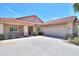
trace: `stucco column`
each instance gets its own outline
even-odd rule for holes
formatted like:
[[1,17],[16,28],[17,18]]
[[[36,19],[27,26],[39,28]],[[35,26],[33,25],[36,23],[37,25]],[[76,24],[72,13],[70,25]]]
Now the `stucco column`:
[[28,36],[29,35],[28,32],[28,26],[24,26],[24,36]]
[[0,34],[3,34],[4,33],[3,24],[0,24]]

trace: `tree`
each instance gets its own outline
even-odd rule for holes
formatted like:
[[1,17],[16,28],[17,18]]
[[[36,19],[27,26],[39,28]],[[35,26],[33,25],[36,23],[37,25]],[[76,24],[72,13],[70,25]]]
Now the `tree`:
[[[75,3],[73,4],[73,8],[74,8],[75,15],[76,15],[76,12],[79,12],[79,3]],[[76,34],[78,35],[78,29],[77,29],[77,26],[75,27]],[[75,16],[77,20],[77,16]],[[76,25],[76,24],[75,24]]]
[[79,12],[79,3],[75,3],[73,6],[75,13],[78,12]]

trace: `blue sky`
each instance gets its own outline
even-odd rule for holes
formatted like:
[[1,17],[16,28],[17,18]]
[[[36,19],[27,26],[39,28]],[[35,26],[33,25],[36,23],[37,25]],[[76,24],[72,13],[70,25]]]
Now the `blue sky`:
[[69,16],[73,16],[74,14],[73,8],[72,5],[74,4],[68,3],[13,3],[15,4],[11,3],[3,3],[1,4],[0,2],[0,17],[14,18],[19,17],[32,15],[36,15],[40,18],[45,22],[53,20],[60,18],[66,17]]

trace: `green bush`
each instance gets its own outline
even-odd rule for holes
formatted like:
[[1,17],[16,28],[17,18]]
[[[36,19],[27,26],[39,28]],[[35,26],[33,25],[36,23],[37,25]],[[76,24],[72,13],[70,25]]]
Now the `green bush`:
[[74,36],[70,34],[67,34],[66,39],[67,39],[70,40],[68,39],[73,40],[74,38]]
[[4,40],[5,36],[4,38],[4,35],[0,34],[0,40]]
[[74,43],[78,45],[79,45],[79,37],[78,37],[74,39]]
[[38,35],[43,35],[43,32],[38,32]]
[[79,45],[79,37],[74,37],[73,39],[69,39],[68,38],[69,42],[73,43],[77,45]]

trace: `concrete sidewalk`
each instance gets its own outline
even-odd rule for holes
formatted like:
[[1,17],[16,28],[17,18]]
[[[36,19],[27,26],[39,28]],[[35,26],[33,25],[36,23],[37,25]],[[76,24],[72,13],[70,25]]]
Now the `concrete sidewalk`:
[[79,46],[71,45],[67,43],[66,43],[61,39],[54,38],[42,36],[34,36],[36,37],[32,37],[20,38],[15,40],[15,39],[3,41],[0,42],[0,55],[3,56],[47,56],[45,55],[50,56],[79,56]]

